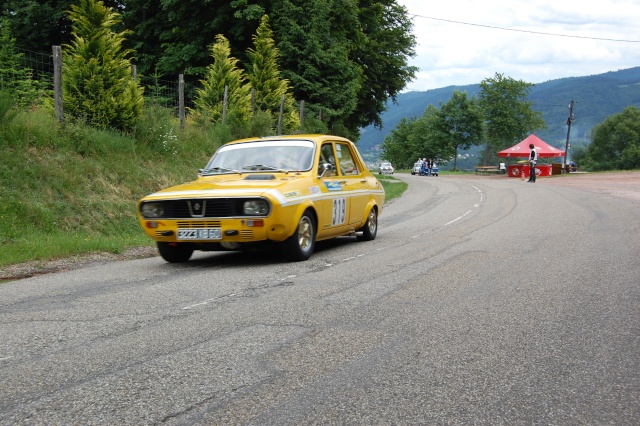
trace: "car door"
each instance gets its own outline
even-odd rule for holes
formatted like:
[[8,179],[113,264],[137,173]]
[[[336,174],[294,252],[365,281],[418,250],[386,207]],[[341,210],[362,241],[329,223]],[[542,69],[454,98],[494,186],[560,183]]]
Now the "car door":
[[347,195],[349,208],[347,213],[349,226],[354,229],[358,229],[361,225],[370,195],[368,190],[369,186],[368,182],[363,173],[362,166],[357,159],[357,155],[350,143],[344,142],[336,142],[335,145],[336,156],[338,164],[338,171],[342,179],[343,189]]
[[347,186],[347,182],[339,169],[338,155],[333,142],[325,142],[321,145],[318,174],[322,174],[324,164],[331,164],[331,169],[324,173],[320,178],[323,186],[322,190],[323,196],[320,202],[320,209],[318,231],[320,237],[340,234],[348,231],[350,222],[349,213],[350,205],[349,192]]

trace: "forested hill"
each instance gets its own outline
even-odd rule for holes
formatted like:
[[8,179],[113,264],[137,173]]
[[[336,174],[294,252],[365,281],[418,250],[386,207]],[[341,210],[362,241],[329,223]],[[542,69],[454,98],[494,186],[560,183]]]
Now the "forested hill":
[[[635,106],[640,108],[640,67],[628,69],[591,76],[564,78],[536,84],[532,89],[529,98],[534,103],[534,109],[541,112],[548,125],[548,130],[536,132],[539,137],[552,145],[564,148],[567,130],[568,106],[571,100],[575,101],[574,111],[575,119],[571,129],[571,142],[574,146],[586,144],[592,127],[610,116],[620,112],[627,106]],[[388,103],[386,112],[382,113],[383,127],[380,131],[371,126],[364,128],[358,144],[360,151],[369,159],[376,159],[377,150],[387,134],[391,132],[402,118],[407,118],[421,116],[430,103],[439,108],[440,102],[445,103],[449,100],[454,90],[466,91],[470,97],[478,94],[480,90],[479,84],[462,86],[452,86],[420,92],[409,92],[400,94],[397,99],[397,104]]]

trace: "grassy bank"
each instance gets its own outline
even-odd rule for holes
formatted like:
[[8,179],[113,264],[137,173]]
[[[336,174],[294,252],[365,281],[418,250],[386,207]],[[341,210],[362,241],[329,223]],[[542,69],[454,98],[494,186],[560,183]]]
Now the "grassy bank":
[[135,202],[141,197],[168,185],[193,179],[199,167],[203,166],[216,147],[217,135],[209,135],[199,130],[187,129],[177,138],[178,133],[169,122],[159,123],[155,134],[136,139],[126,135],[93,129],[84,125],[68,124],[63,128],[46,112],[20,112],[8,123],[4,123],[0,135],[0,239],[0,266],[29,260],[46,259],[96,251],[119,253],[128,247],[151,244],[141,233],[135,217]]
[[[184,131],[178,131],[178,122],[162,110],[142,123],[134,136],[97,130],[81,124],[66,124],[64,128],[54,121],[50,112],[36,111],[20,111],[10,118],[5,117],[0,130],[0,259],[0,267],[32,260],[45,260],[93,252],[121,253],[130,247],[154,244],[140,230],[135,213],[136,202],[141,197],[165,187],[194,179],[198,169],[202,167],[220,144],[234,138],[230,130],[223,127],[202,128],[188,125]],[[397,196],[406,188],[405,184],[389,184],[383,179],[389,198]]]

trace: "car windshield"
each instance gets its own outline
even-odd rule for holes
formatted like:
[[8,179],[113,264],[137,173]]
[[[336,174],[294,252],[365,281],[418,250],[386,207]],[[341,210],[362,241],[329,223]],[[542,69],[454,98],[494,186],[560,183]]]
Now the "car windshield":
[[305,140],[267,140],[263,141],[252,141],[222,146],[212,158],[204,170],[202,175],[210,175],[236,173],[263,172],[272,172],[276,171],[283,172],[308,171],[312,168],[313,156],[316,147],[313,142]]

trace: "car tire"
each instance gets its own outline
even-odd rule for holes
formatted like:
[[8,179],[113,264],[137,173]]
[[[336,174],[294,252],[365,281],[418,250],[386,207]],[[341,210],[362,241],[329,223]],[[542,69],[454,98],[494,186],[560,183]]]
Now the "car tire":
[[285,258],[290,261],[303,261],[309,259],[314,250],[315,244],[315,222],[312,216],[309,212],[305,212],[300,219],[297,227],[293,235],[286,239],[283,243],[283,253]]
[[194,250],[192,244],[188,243],[177,243],[157,242],[158,250],[162,258],[166,261],[170,263],[182,263],[188,261],[192,255]]
[[363,227],[357,231],[362,233],[356,236],[359,241],[373,241],[376,237],[378,228],[377,211],[375,207],[372,207],[367,216],[367,219]]

